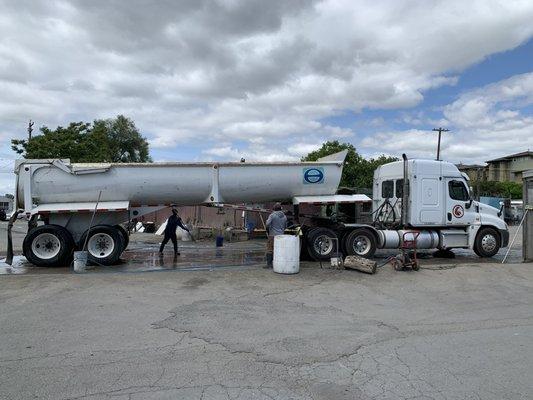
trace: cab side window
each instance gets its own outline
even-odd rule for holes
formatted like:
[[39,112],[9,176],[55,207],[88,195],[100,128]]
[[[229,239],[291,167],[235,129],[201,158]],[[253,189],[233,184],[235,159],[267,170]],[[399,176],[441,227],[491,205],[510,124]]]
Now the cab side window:
[[469,194],[467,189],[462,181],[457,181],[453,180],[455,181],[451,181],[448,183],[449,191],[449,195],[451,199],[455,200],[464,201],[468,201],[469,199]]
[[392,180],[387,180],[382,182],[382,198],[392,198],[394,195],[394,181]]
[[402,198],[403,194],[403,179],[399,179],[397,180],[396,181],[396,189],[395,194],[396,192],[396,198]]

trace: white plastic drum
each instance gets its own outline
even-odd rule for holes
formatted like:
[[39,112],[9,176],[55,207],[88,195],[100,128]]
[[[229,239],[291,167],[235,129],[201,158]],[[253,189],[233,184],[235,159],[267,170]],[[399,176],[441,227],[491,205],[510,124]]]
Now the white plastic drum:
[[274,247],[273,268],[274,272],[282,274],[295,274],[299,272],[300,252],[300,245],[298,236],[286,235],[277,235],[274,239]]

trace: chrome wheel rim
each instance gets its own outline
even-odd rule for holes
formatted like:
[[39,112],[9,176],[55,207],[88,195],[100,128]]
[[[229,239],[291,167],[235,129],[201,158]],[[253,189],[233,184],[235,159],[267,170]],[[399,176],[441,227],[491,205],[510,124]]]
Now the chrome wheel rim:
[[90,237],[87,246],[88,251],[93,257],[98,258],[105,258],[112,254],[115,247],[115,242],[109,234],[105,233],[96,233]]
[[487,234],[483,236],[481,243],[482,249],[486,252],[493,252],[497,245],[497,241],[493,234]]
[[60,241],[58,237],[51,233],[42,233],[37,235],[33,241],[32,240],[31,248],[34,255],[41,259],[50,259],[56,257],[59,253],[61,249],[61,245]]
[[363,255],[368,254],[371,248],[371,243],[368,237],[364,235],[360,235],[356,236],[353,242],[353,249],[356,254],[361,255]]
[[326,255],[330,253],[332,251],[333,247],[333,239],[326,235],[321,235],[316,238],[315,238],[313,247],[316,252],[321,255]]

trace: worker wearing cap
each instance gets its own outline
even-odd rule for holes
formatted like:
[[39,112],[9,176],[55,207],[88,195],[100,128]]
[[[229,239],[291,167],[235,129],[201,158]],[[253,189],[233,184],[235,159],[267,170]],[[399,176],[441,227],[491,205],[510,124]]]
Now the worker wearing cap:
[[266,226],[268,231],[268,238],[266,252],[266,259],[267,263],[266,268],[272,267],[274,248],[274,238],[275,236],[284,234],[284,232],[287,226],[287,218],[282,210],[281,204],[276,203],[273,208],[273,212],[269,216],[266,222]]
[[176,209],[172,209],[172,215],[168,218],[165,229],[164,234],[164,238],[161,244],[159,252],[162,256],[165,245],[171,239],[174,247],[174,251],[175,255],[181,255],[178,251],[178,246],[177,241],[176,230],[178,226],[190,233],[189,229],[183,225],[181,218],[180,218]]

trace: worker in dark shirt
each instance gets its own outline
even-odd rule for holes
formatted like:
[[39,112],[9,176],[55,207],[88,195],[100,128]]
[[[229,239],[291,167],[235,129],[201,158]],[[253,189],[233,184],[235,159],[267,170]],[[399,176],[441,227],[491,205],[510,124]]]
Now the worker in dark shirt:
[[165,229],[164,234],[164,238],[161,244],[160,248],[159,253],[162,254],[165,246],[169,240],[172,240],[175,255],[181,255],[178,251],[178,246],[177,241],[176,230],[178,226],[190,233],[189,229],[183,225],[181,218],[180,218],[176,209],[172,209],[172,215],[168,218]]

